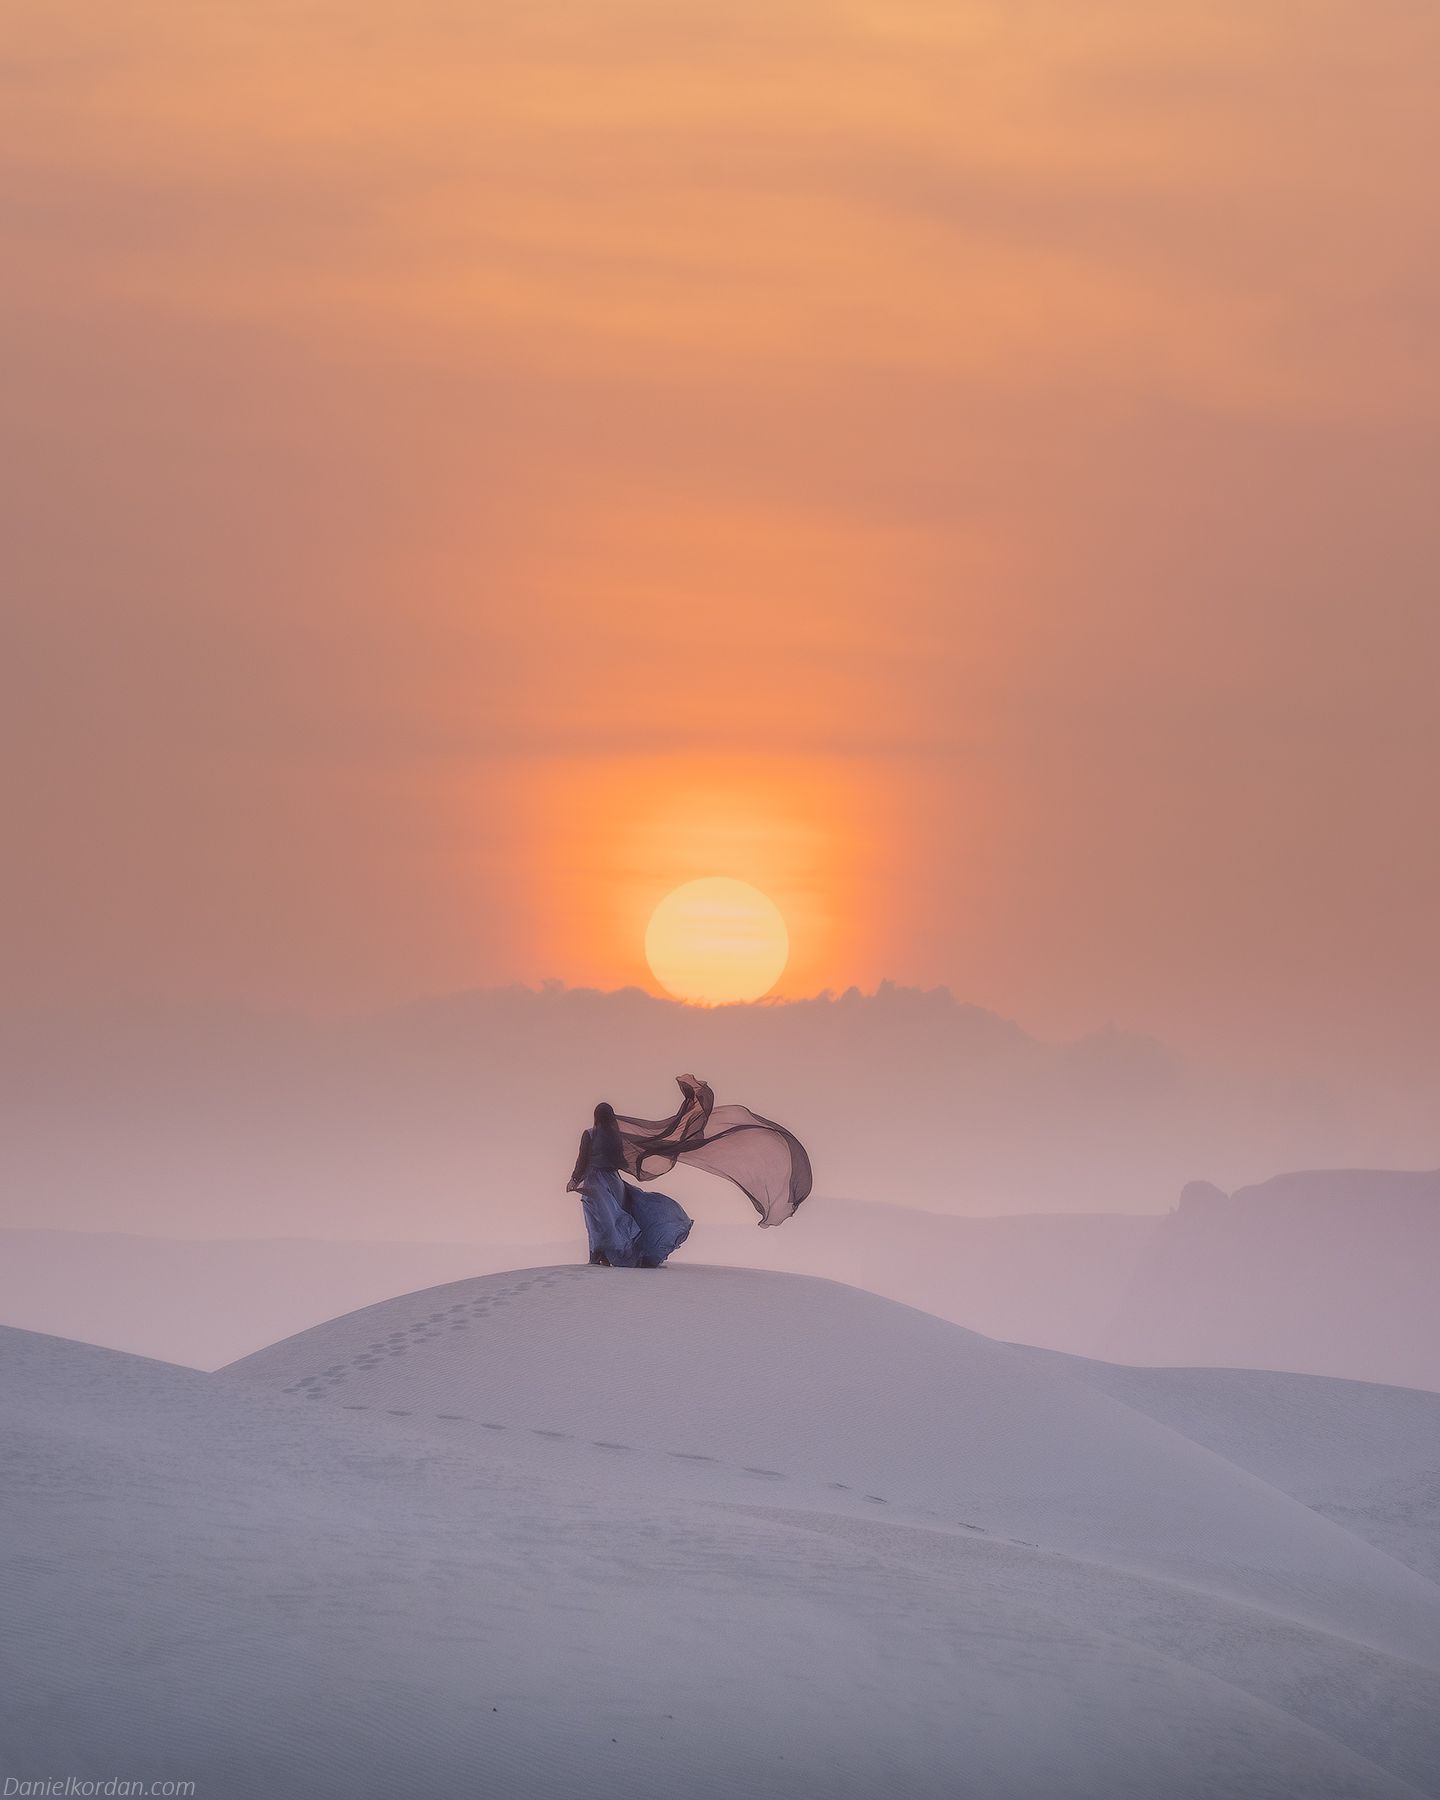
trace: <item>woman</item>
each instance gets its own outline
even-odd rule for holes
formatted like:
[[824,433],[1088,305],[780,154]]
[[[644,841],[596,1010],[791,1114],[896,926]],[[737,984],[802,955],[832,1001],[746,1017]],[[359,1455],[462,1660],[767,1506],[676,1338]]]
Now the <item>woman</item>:
[[693,1222],[672,1198],[633,1185],[625,1175],[645,1183],[682,1163],[718,1175],[739,1187],[753,1206],[761,1226],[777,1226],[793,1215],[812,1190],[812,1170],[805,1148],[790,1130],[740,1105],[716,1106],[712,1088],[692,1075],[676,1076],[682,1100],[674,1115],[653,1120],[617,1115],[607,1102],[596,1106],[593,1127],[582,1134],[580,1154],[566,1191],[580,1191],[590,1239],[590,1262],[626,1267],[658,1267],[688,1236]]
[[579,1191],[589,1239],[590,1263],[614,1267],[658,1268],[688,1236],[693,1222],[679,1205],[667,1195],[645,1191],[624,1180],[620,1171],[626,1167],[625,1146],[613,1107],[604,1101],[595,1107],[593,1126],[582,1133],[579,1153],[567,1191]]

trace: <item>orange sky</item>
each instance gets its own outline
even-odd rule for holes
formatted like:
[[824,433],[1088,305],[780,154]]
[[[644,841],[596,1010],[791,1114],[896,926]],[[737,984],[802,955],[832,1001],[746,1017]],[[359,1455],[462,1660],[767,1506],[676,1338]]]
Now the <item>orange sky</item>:
[[939,983],[1051,1033],[1117,1020],[1218,1055],[1405,1070],[1430,1055],[1440,994],[1435,471],[1440,263],[1432,227],[1440,16],[1430,5],[1157,4],[625,4],[195,5],[10,0],[0,146],[10,268],[0,309],[11,365],[0,443],[10,647],[0,667],[9,774],[3,976],[24,1005],[169,1001],[348,1007],[504,979],[643,980],[643,918],[666,887],[708,872],[750,879],[782,904],[795,948],[782,993],[894,978]]

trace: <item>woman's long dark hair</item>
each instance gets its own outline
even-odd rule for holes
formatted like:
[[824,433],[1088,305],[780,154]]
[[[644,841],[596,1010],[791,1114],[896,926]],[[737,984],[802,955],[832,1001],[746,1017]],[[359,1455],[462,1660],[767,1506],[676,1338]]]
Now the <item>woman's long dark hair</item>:
[[607,1102],[600,1102],[595,1106],[590,1161],[592,1168],[616,1171],[623,1169],[626,1162],[624,1142],[613,1106]]

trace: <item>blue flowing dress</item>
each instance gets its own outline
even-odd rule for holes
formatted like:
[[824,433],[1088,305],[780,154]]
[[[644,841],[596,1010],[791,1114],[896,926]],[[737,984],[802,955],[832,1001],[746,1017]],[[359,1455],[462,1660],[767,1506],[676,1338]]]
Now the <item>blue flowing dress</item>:
[[668,1195],[640,1187],[622,1179],[625,1209],[639,1229],[638,1245],[640,1266],[660,1266],[688,1237],[694,1223],[681,1206]]
[[618,1171],[592,1168],[586,1171],[579,1190],[592,1259],[599,1253],[614,1267],[633,1267],[638,1266],[640,1231],[637,1221],[625,1208],[624,1183]]
[[602,1254],[613,1267],[659,1267],[687,1238],[694,1222],[670,1196],[644,1189],[625,1180],[618,1170],[596,1166],[590,1152],[592,1135],[588,1130],[582,1138],[580,1157],[571,1186],[578,1187],[592,1256]]

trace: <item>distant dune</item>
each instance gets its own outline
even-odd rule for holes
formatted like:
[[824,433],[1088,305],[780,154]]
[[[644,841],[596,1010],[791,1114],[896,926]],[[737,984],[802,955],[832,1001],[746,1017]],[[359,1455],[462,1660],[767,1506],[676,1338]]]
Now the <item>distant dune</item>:
[[[1398,1483],[1440,1485],[1440,1399],[1274,1376],[1220,1377],[1208,1390],[1168,1371],[1116,1371],[1004,1345],[853,1288],[791,1276],[676,1264],[659,1273],[550,1266],[470,1279],[385,1301],[304,1331],[212,1376],[24,1332],[0,1331],[0,1470],[8,1528],[0,1645],[8,1672],[0,1734],[9,1773],[136,1771],[192,1777],[212,1800],[473,1792],[546,1795],[689,1797],[1130,1800],[1227,1794],[1382,1800],[1440,1794],[1440,1588],[1417,1572],[1428,1527],[1400,1503]],[[1353,1521],[1311,1495],[1346,1493]]]
[[1186,1189],[1179,1208],[1151,1238],[1094,1349],[1111,1360],[1287,1369],[1440,1389],[1440,1309],[1435,1302],[1436,1271],[1440,1268],[1440,1172],[1327,1170],[1286,1174],[1227,1196],[1201,1183]]
[[[715,1182],[690,1202],[702,1216],[680,1260],[718,1262],[843,1280],[999,1338],[1130,1363],[1270,1368],[1440,1390],[1440,1311],[1433,1303],[1433,1271],[1440,1266],[1440,1175],[1327,1170],[1285,1176],[1227,1197],[1202,1183],[1190,1185],[1177,1211],[1163,1215],[1095,1214],[963,1218],[816,1195],[781,1230],[757,1231],[743,1203]],[[0,1321],[211,1369],[281,1336],[396,1291],[528,1263],[580,1260],[584,1246],[577,1206],[558,1202],[519,1216],[536,1229],[527,1242],[495,1237],[446,1244],[270,1239],[192,1241],[106,1234],[0,1231]]]

